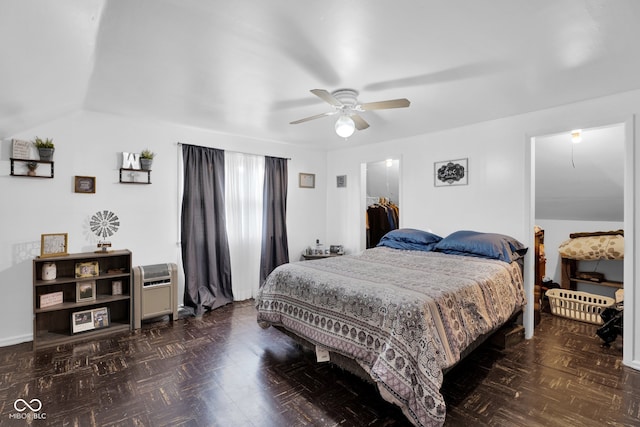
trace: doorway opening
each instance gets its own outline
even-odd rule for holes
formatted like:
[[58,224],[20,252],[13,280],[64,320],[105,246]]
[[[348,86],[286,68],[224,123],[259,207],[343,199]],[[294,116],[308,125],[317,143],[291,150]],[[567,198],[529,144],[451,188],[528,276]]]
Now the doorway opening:
[[[529,138],[530,147],[530,219],[529,223],[530,247],[534,246],[534,229],[544,229],[544,255],[546,259],[545,279],[558,283],[562,283],[563,273],[562,258],[558,249],[561,244],[569,239],[571,233],[624,230],[625,235],[632,239],[634,235],[632,212],[633,206],[633,118],[622,122],[593,126],[581,129],[581,141],[577,143],[571,140],[572,129],[555,132],[546,132]],[[634,273],[633,262],[613,261],[598,261],[581,265],[582,270],[602,273],[608,282],[630,284]],[[614,297],[617,287],[579,282],[571,285],[579,290],[599,295]],[[533,253],[530,256],[525,276],[528,284],[527,297],[531,301],[534,297],[534,286],[540,278],[534,268]],[[531,303],[525,311],[525,334],[529,339],[533,334],[535,314]],[[630,260],[633,254],[628,253],[624,256]]]

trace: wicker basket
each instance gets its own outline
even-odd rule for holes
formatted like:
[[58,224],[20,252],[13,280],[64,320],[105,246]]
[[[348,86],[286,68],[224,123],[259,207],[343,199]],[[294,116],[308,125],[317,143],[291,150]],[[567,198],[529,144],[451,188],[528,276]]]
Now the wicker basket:
[[600,314],[604,308],[616,304],[613,298],[577,291],[562,289],[550,289],[545,293],[549,300],[552,314],[580,321],[601,325],[603,321]]

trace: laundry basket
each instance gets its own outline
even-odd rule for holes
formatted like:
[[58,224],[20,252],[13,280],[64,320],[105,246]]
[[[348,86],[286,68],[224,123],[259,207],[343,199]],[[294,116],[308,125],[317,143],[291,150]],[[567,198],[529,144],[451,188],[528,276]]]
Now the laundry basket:
[[579,291],[575,291],[564,289],[550,289],[545,293],[549,300],[552,314],[580,321],[601,325],[603,321],[600,315],[603,309],[614,304],[615,300],[612,298]]

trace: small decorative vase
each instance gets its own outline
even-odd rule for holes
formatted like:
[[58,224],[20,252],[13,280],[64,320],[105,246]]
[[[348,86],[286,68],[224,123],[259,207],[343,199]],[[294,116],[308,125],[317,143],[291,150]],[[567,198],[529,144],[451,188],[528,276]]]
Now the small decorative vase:
[[56,279],[57,273],[57,271],[56,264],[52,262],[46,262],[42,264],[42,280],[52,280]]
[[153,159],[151,159],[141,158],[140,161],[141,169],[144,170],[151,170]]
[[39,154],[40,160],[45,161],[52,161],[55,148],[38,148],[38,152]]

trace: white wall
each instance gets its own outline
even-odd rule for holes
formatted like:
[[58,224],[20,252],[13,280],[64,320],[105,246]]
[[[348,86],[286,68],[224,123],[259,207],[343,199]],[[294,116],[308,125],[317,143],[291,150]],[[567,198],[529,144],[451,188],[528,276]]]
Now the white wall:
[[[360,179],[360,164],[392,157],[401,158],[400,209],[402,227],[428,228],[443,236],[459,229],[496,232],[511,235],[529,246],[533,245],[531,186],[531,137],[579,128],[588,128],[628,121],[640,108],[640,90],[559,107],[467,126],[364,147],[347,147],[329,153],[327,174],[331,179],[340,174],[348,174],[349,189],[327,188],[327,234],[329,239],[343,242],[347,250],[359,250],[363,230]],[[469,185],[453,187],[433,187],[433,162],[460,158],[469,158]],[[640,369],[640,318],[630,311],[625,319],[625,362]],[[629,277],[625,277],[625,296],[630,306],[639,307],[640,297],[633,292],[638,273],[633,266],[640,264],[633,248],[637,246],[640,227],[635,226],[635,235],[626,235],[628,247],[625,265],[629,265]],[[635,215],[627,215],[627,225],[637,223],[639,216],[640,186],[635,176],[635,194],[625,198]],[[526,286],[529,300],[533,299],[532,282],[533,264],[530,251],[527,256]],[[528,306],[525,313],[528,338],[532,335],[533,309]],[[628,161],[627,165],[640,164],[637,151]],[[628,137],[633,138],[633,129],[627,129]],[[632,128],[636,121],[630,120]]]
[[[110,240],[115,248],[126,248],[132,251],[134,265],[174,262],[180,265],[178,214],[178,142],[280,157],[289,157],[288,230],[291,260],[296,260],[303,249],[317,238],[325,240],[326,153],[270,141],[245,139],[198,129],[86,112],[60,119],[12,136],[12,138],[30,140],[36,136],[53,138],[55,145],[55,179],[40,179],[9,176],[11,140],[2,141],[0,156],[0,189],[3,196],[0,228],[0,346],[32,340],[32,259],[39,255],[40,235],[44,233],[68,233],[70,253],[96,250],[96,240],[87,227],[89,216],[99,210],[111,210],[119,216],[122,226]],[[121,151],[139,152],[146,147],[156,152],[150,185],[119,184],[118,177]],[[96,194],[77,194],[73,192],[74,175],[96,176]],[[298,172],[316,173],[316,189],[298,189]]]

